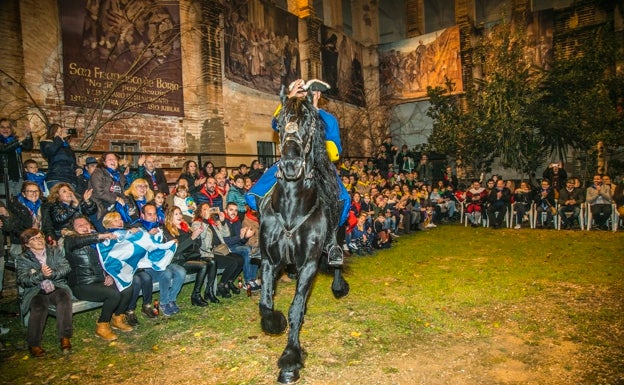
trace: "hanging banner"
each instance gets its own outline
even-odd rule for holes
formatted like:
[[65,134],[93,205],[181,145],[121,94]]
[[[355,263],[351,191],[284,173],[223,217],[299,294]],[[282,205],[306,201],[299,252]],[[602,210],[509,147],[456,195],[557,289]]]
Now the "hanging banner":
[[63,72],[65,105],[119,111],[126,111],[173,116],[184,116],[180,38],[180,25],[179,6],[177,2],[148,0],[111,0],[103,1],[81,0],[64,0],[59,2],[60,6],[63,50]]

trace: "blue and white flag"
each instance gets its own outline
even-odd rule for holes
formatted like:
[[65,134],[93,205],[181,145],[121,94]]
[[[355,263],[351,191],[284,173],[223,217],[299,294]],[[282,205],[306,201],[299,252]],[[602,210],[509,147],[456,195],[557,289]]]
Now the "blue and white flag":
[[112,232],[117,235],[118,239],[108,240],[97,244],[97,248],[101,263],[105,271],[113,278],[117,288],[121,291],[130,286],[132,283],[133,276],[138,268],[149,268],[159,271],[163,271],[170,263],[175,253],[178,244],[174,241],[162,243],[162,232],[152,235],[145,230],[141,230],[134,232],[127,230],[116,230]]

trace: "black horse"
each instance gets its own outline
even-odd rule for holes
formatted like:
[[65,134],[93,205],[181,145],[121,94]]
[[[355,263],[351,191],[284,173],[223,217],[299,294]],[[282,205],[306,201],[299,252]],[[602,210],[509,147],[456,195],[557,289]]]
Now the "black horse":
[[[286,265],[295,265],[298,275],[296,292],[289,310],[290,327],[287,345],[278,362],[280,370],[278,381],[282,383],[293,383],[299,379],[299,371],[303,366],[303,352],[300,344],[299,335],[305,314],[308,297],[322,257],[331,245],[336,245],[342,202],[338,200],[339,188],[334,165],[329,160],[325,145],[324,126],[313,103],[310,91],[305,98],[286,98],[282,95],[282,108],[277,119],[279,128],[281,158],[278,169],[278,180],[272,191],[259,201],[260,235],[259,243],[262,256],[262,290],[259,304],[262,330],[269,334],[281,334],[288,326],[283,312],[274,309],[274,293],[278,276]],[[335,268],[332,286],[333,295],[337,298],[345,297],[349,291],[349,284],[342,278],[341,268]]]

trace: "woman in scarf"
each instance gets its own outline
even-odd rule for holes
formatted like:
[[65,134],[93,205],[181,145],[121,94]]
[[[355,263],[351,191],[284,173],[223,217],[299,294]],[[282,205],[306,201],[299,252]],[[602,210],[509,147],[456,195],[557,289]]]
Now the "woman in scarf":
[[140,214],[146,203],[154,199],[154,192],[149,187],[147,180],[140,178],[134,180],[124,194],[127,198],[125,200],[125,204],[118,208],[123,220],[126,225],[130,225],[137,221],[140,217]]
[[220,215],[225,216],[218,208],[211,208],[209,204],[205,202],[199,204],[195,214],[195,218],[192,225],[192,229],[201,228],[202,230],[200,237],[201,241],[200,252],[202,259],[213,260],[216,264],[215,274],[213,275],[210,270],[207,277],[207,283],[204,297],[208,299],[212,302],[219,302],[214,293],[214,284],[216,277],[216,269],[223,269],[220,281],[217,287],[217,293],[224,298],[231,298],[230,287],[237,289],[233,283],[236,278],[242,272],[244,261],[243,257],[237,254],[231,253],[216,253],[214,249],[216,245],[223,244],[223,238],[225,229],[221,224],[221,220]]
[[39,358],[45,356],[45,350],[41,347],[41,343],[50,304],[56,305],[57,332],[62,352],[66,354],[71,352],[72,322],[72,294],[65,277],[70,273],[70,265],[66,259],[63,248],[47,246],[44,235],[39,229],[30,228],[23,231],[20,236],[20,242],[24,248],[24,252],[16,258],[17,284],[24,290],[20,310],[24,314],[30,311],[30,316],[28,322],[27,338],[30,354],[34,357]]
[[126,203],[126,197],[124,194],[126,187],[126,176],[119,169],[119,157],[114,153],[104,153],[101,167],[96,168],[90,180],[90,188],[94,190],[92,197],[98,207],[98,220],[94,225],[98,231],[103,232],[104,229],[101,225],[101,218],[107,213],[114,210],[119,211],[119,207],[123,207]]
[[20,238],[20,234],[25,230],[31,228],[39,229],[43,232],[46,242],[51,244],[56,242],[56,239],[53,226],[48,213],[48,203],[41,200],[41,192],[37,183],[29,181],[25,181],[22,185],[21,193],[14,198],[8,208],[11,220],[3,230],[11,234],[11,245],[10,254],[15,258],[22,253]]
[[179,179],[184,179],[188,182],[189,194],[193,195],[201,189],[206,180],[206,176],[202,176],[200,173],[196,162],[191,160],[187,160],[182,166],[181,173]]
[[[199,238],[203,230],[202,228],[196,228],[192,230],[188,224],[184,221],[182,211],[176,206],[168,208],[165,219],[165,226],[164,233],[166,241],[176,239],[179,243],[171,263],[184,267],[188,274],[196,273],[196,278],[191,297],[191,305],[203,307],[209,305],[201,296],[201,289],[210,265],[211,275],[215,275],[215,266],[214,261],[202,260],[200,252],[200,242]],[[177,307],[177,304],[173,304]]]

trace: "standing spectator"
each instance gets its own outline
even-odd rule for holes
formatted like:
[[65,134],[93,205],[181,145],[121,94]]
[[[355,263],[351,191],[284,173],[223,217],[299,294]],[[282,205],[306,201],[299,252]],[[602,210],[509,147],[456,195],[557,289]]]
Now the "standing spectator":
[[584,195],[582,189],[574,187],[574,180],[570,178],[566,182],[566,188],[560,190],[558,199],[559,207],[559,213],[562,225],[564,229],[568,229],[572,228],[575,219],[578,219],[581,211],[581,205],[584,201]]
[[[108,239],[112,239],[117,236],[112,233],[94,233],[91,224],[86,217],[76,217],[72,224],[73,233],[66,236],[64,241],[65,255],[71,267],[71,271],[68,275],[68,281],[74,295],[78,299],[97,302],[103,302],[102,309],[98,318],[95,332],[96,336],[108,341],[117,340],[117,336],[110,327],[126,332],[134,330],[126,321],[125,313],[132,294],[132,285],[120,292],[115,285],[112,277],[106,273],[101,264],[97,249],[91,246]],[[105,217],[104,226],[107,228],[120,226],[124,223],[111,225]]]
[[71,130],[65,128],[58,123],[49,124],[45,139],[40,142],[40,147],[42,155],[48,161],[47,180],[48,188],[52,188],[56,184],[62,182],[68,183],[75,190],[78,182],[77,175],[81,170],[76,161],[76,156],[68,141],[67,141],[72,134]]
[[60,347],[64,354],[71,352],[72,322],[72,294],[65,277],[70,273],[70,266],[65,258],[64,250],[59,247],[47,246],[44,235],[39,229],[30,228],[21,233],[20,239],[25,251],[16,260],[17,284],[24,290],[20,306],[21,313],[25,314],[30,311],[27,334],[27,341],[31,355],[37,358],[45,356],[45,352],[41,345],[42,337],[48,314],[49,304],[56,305],[57,331],[57,336],[60,340]]
[[415,166],[415,161],[414,163],[413,155],[408,151],[408,147],[404,144],[400,152],[398,152],[395,158],[395,163],[398,167],[398,172],[411,173]]
[[101,224],[101,220],[105,214],[112,210],[116,209],[117,205],[123,206],[125,202],[124,190],[126,189],[126,176],[119,170],[119,158],[114,152],[104,153],[101,167],[96,168],[90,179],[89,187],[94,190],[92,196],[98,207],[97,223],[94,224],[98,230],[103,231]]
[[[603,185],[603,181],[601,175],[595,175],[593,178],[593,183],[586,191],[586,201],[589,206],[596,227],[602,230],[608,230],[607,221],[612,213],[612,209],[611,204],[613,203],[610,186]],[[592,226],[592,223],[587,223],[587,226]]]
[[139,167],[136,174],[137,178],[142,178],[148,181],[148,185],[151,191],[155,193],[158,192],[162,192],[167,196],[169,193],[169,187],[163,170],[155,167],[155,160],[153,156],[149,155],[141,155],[138,159],[137,163]]
[[427,184],[431,184],[433,179],[433,165],[429,162],[427,154],[422,154],[419,162],[416,167],[416,171],[419,176],[419,180],[420,180]]
[[77,177],[77,186],[75,191],[78,196],[82,196],[89,187],[89,181],[91,177],[98,165],[97,159],[93,157],[86,157],[85,164],[82,169],[82,173]]
[[[623,180],[618,184],[617,185],[615,191],[612,198],[615,201],[618,212],[620,218],[624,218],[624,180]],[[1,290],[1,286],[0,284],[0,288]]]
[[543,171],[543,179],[548,180],[551,188],[555,190],[556,199],[558,196],[559,190],[565,188],[565,184],[567,179],[567,173],[563,167],[561,163],[552,163]]
[[[6,208],[4,202],[0,201],[0,298],[2,298],[3,284],[4,273],[5,259],[5,232],[8,228],[10,224],[9,212]],[[3,327],[2,330],[6,330]],[[0,333],[1,334],[5,333]]]
[[26,131],[24,139],[19,140],[14,130],[12,122],[6,118],[0,118],[0,183],[3,187],[1,191],[5,194],[5,198],[8,203],[10,196],[16,196],[20,193],[21,183],[23,179],[22,151],[31,151],[33,147],[33,140],[30,131]]
[[505,182],[501,179],[497,179],[495,188],[490,193],[487,199],[488,199],[489,205],[487,210],[491,228],[497,229],[501,228],[511,202],[511,193],[507,187],[505,187]]

